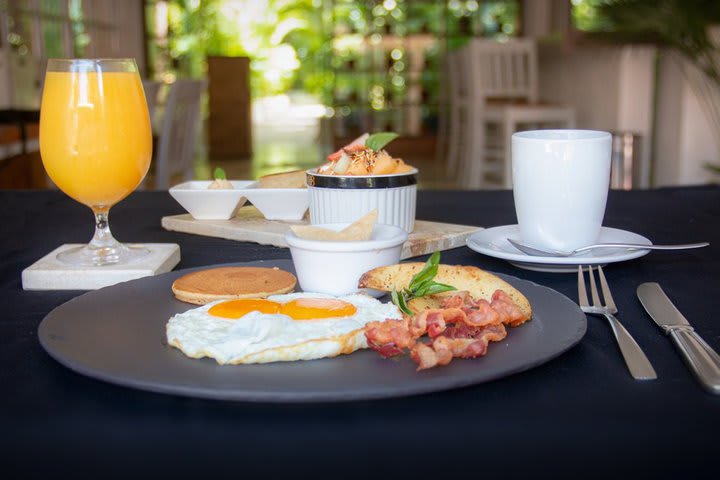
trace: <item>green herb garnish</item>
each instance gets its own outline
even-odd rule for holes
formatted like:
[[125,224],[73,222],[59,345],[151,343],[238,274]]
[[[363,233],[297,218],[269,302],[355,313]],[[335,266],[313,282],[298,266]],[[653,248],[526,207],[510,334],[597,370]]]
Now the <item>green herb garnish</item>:
[[216,167],[214,171],[214,179],[219,180],[227,180],[226,172],[225,172],[223,168],[219,167]]
[[379,132],[368,136],[368,137],[365,141],[365,146],[377,152],[384,148],[388,144],[399,136],[397,133],[391,132]]
[[410,316],[414,314],[407,305],[412,299],[439,293],[456,290],[456,288],[452,286],[435,282],[433,280],[437,273],[440,259],[440,252],[436,251],[430,256],[422,270],[413,276],[408,287],[400,292],[393,289],[391,293],[392,302],[402,311]]

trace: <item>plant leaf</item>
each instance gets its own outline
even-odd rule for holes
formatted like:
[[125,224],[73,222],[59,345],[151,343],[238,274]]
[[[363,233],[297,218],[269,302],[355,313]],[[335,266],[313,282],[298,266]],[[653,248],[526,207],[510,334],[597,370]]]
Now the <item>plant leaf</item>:
[[391,132],[380,132],[370,135],[365,141],[365,146],[377,152],[384,148],[388,144],[399,136],[397,133]]
[[220,180],[226,180],[227,178],[226,173],[223,168],[219,167],[216,167],[214,171],[214,178]]
[[414,292],[413,297],[414,298],[440,293],[447,291],[456,290],[456,288],[452,286],[432,281],[428,281],[423,284]]
[[397,306],[400,310],[409,315],[413,315],[413,312],[409,308],[406,303],[405,297],[402,293],[398,293],[394,288],[391,293],[392,302]]
[[433,279],[437,273],[440,257],[439,251],[435,251],[428,259],[422,270],[413,276],[408,287],[411,292],[416,292],[425,283]]
[[[435,251],[428,259],[424,267],[416,274],[412,278],[408,287],[403,293],[399,294],[393,290],[393,302],[401,308],[401,302],[407,309],[407,303],[412,299],[439,293],[456,290],[456,288],[452,286],[432,281],[439,269],[440,257],[440,251]],[[411,314],[409,308],[404,312]]]
[[457,290],[456,287],[444,284],[433,282],[429,283],[431,284],[426,285],[422,292],[418,292],[417,297],[431,295],[442,293],[449,291],[453,291]]

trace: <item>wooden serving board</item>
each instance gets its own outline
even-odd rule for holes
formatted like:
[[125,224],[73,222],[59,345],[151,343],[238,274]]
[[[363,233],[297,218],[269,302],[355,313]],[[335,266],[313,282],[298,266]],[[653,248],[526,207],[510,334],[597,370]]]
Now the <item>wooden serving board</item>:
[[[245,241],[281,247],[287,247],[284,237],[290,226],[296,224],[308,224],[307,219],[295,222],[277,221],[267,220],[254,206],[245,206],[240,209],[235,217],[229,220],[195,220],[188,214],[162,217],[162,227],[168,230],[240,241]],[[437,250],[447,250],[465,245],[467,237],[481,229],[481,227],[424,221],[416,220],[414,229],[404,246],[401,258],[404,259],[431,253]]]

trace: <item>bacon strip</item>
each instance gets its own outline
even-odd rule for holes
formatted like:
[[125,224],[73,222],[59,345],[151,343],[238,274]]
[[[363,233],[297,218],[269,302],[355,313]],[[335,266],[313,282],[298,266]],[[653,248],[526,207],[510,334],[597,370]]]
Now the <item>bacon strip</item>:
[[496,290],[493,294],[491,303],[491,307],[500,314],[503,323],[515,327],[520,325],[526,321],[522,312],[507,293],[501,290]]
[[449,338],[445,336],[440,336],[434,339],[431,345],[426,345],[418,341],[411,350],[412,357],[418,364],[417,370],[419,371],[439,365],[448,365],[454,357],[461,358],[475,358],[485,355],[490,341],[500,341],[506,337],[506,328],[501,324],[480,328],[475,337]]
[[369,322],[365,328],[365,334],[369,347],[376,351],[382,356],[386,358],[402,354],[404,350],[413,346],[417,337],[414,337],[410,334],[407,323],[409,321],[405,318],[401,320],[392,320]]
[[[482,299],[476,301],[466,292],[461,292],[445,300],[440,309],[430,309],[413,316],[406,316],[401,320],[387,320],[383,322],[369,322],[364,330],[369,347],[385,358],[402,354],[408,351],[411,357],[418,365],[417,370],[423,370],[437,366],[449,364],[453,358],[475,358],[486,354],[489,342],[501,341],[507,334],[505,325],[516,326],[523,323],[523,315],[512,299],[504,291],[498,290],[492,295],[491,302]],[[430,341],[424,342],[420,340],[426,333]]]

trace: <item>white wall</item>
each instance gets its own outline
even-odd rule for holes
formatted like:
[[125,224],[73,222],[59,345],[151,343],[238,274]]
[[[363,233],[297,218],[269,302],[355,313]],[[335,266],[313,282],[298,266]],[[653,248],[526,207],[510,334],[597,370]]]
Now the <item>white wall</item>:
[[[719,180],[703,166],[708,163],[720,164],[720,133],[709,119],[688,79],[685,61],[676,54],[661,51],[658,63],[658,49],[648,46],[626,45],[591,45],[581,43],[570,27],[570,2],[566,0],[526,0],[524,4],[523,26],[525,35],[540,40],[540,97],[544,100],[575,105],[578,127],[616,131],[631,131],[642,135],[642,161],[634,183],[640,187],[701,184]],[[709,29],[709,35],[720,47],[720,26]],[[716,107],[720,112],[720,90],[716,86],[715,95]],[[554,44],[542,46],[542,39],[562,39]],[[653,105],[653,94],[657,88],[657,104]]]
[[709,121],[683,69],[687,67],[684,60],[674,53],[664,52],[660,65],[658,111],[658,127],[657,132],[654,171],[654,184],[658,186],[704,184],[718,179],[703,166],[707,163],[720,164],[720,151],[717,137],[720,132],[713,132]]
[[635,174],[633,182],[636,187],[647,187],[649,183],[650,149],[652,134],[655,48],[651,47],[628,45],[623,46],[605,45],[591,45],[575,46],[571,49],[557,45],[541,45],[539,49],[540,100],[570,105],[576,108],[576,123],[578,128],[634,133],[640,137],[640,165],[634,165]]

